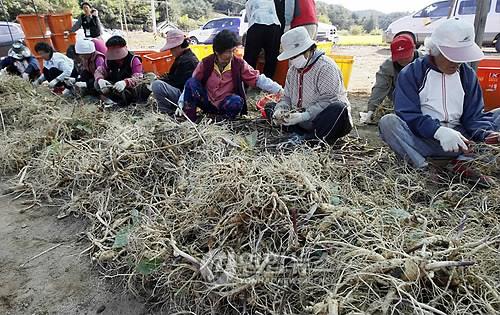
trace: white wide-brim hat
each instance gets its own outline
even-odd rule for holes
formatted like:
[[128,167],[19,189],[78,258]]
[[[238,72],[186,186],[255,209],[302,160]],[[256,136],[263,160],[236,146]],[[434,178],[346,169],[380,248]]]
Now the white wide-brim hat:
[[283,51],[278,57],[279,61],[287,60],[297,56],[303,53],[309,49],[315,43],[311,38],[306,28],[304,27],[297,27],[286,32],[281,38],[281,42]]

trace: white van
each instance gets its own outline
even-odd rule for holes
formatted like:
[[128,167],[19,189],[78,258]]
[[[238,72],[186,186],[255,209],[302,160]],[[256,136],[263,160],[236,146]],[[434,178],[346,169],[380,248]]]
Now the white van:
[[[412,35],[418,45],[423,44],[425,38],[429,36],[442,22],[446,20],[450,11],[450,7],[453,1],[438,1],[409,16],[402,17],[389,25],[383,35],[385,43],[391,43],[394,37],[397,35],[405,33]],[[500,52],[500,0],[490,0],[490,8],[485,29],[483,45],[495,45],[497,51]],[[459,18],[474,24],[476,5],[476,0],[457,0],[455,7],[451,8],[451,16]]]

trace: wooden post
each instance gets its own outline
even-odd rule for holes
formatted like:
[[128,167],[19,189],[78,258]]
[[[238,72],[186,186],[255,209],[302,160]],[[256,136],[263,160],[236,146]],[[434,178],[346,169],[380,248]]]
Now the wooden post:
[[157,32],[156,16],[155,9],[155,0],[151,0],[151,6],[152,24],[152,29],[154,34],[158,33]]
[[[476,2],[477,4],[474,25],[476,34],[475,35],[475,41],[478,46],[482,47],[486,23],[488,15],[490,8],[491,0],[477,0]],[[478,62],[474,62],[472,66],[477,72]]]

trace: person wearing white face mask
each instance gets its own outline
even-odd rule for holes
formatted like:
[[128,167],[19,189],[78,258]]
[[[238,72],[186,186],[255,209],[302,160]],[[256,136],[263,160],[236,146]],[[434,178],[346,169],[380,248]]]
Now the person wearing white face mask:
[[341,72],[336,63],[322,52],[316,50],[316,46],[305,27],[297,27],[284,34],[281,39],[283,52],[278,56],[278,60],[289,60],[290,66],[287,76],[283,99],[273,108],[266,108],[271,113],[275,124],[289,127],[293,131],[305,140],[318,139],[330,144],[347,135],[352,130],[352,121],[347,93],[344,87]]

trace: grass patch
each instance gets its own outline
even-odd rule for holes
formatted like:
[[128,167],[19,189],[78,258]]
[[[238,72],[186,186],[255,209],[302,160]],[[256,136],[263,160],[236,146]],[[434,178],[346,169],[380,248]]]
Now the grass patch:
[[340,46],[375,46],[386,45],[388,44],[384,43],[381,35],[370,35],[367,34],[363,35],[346,35],[340,36],[340,42],[337,44]]

